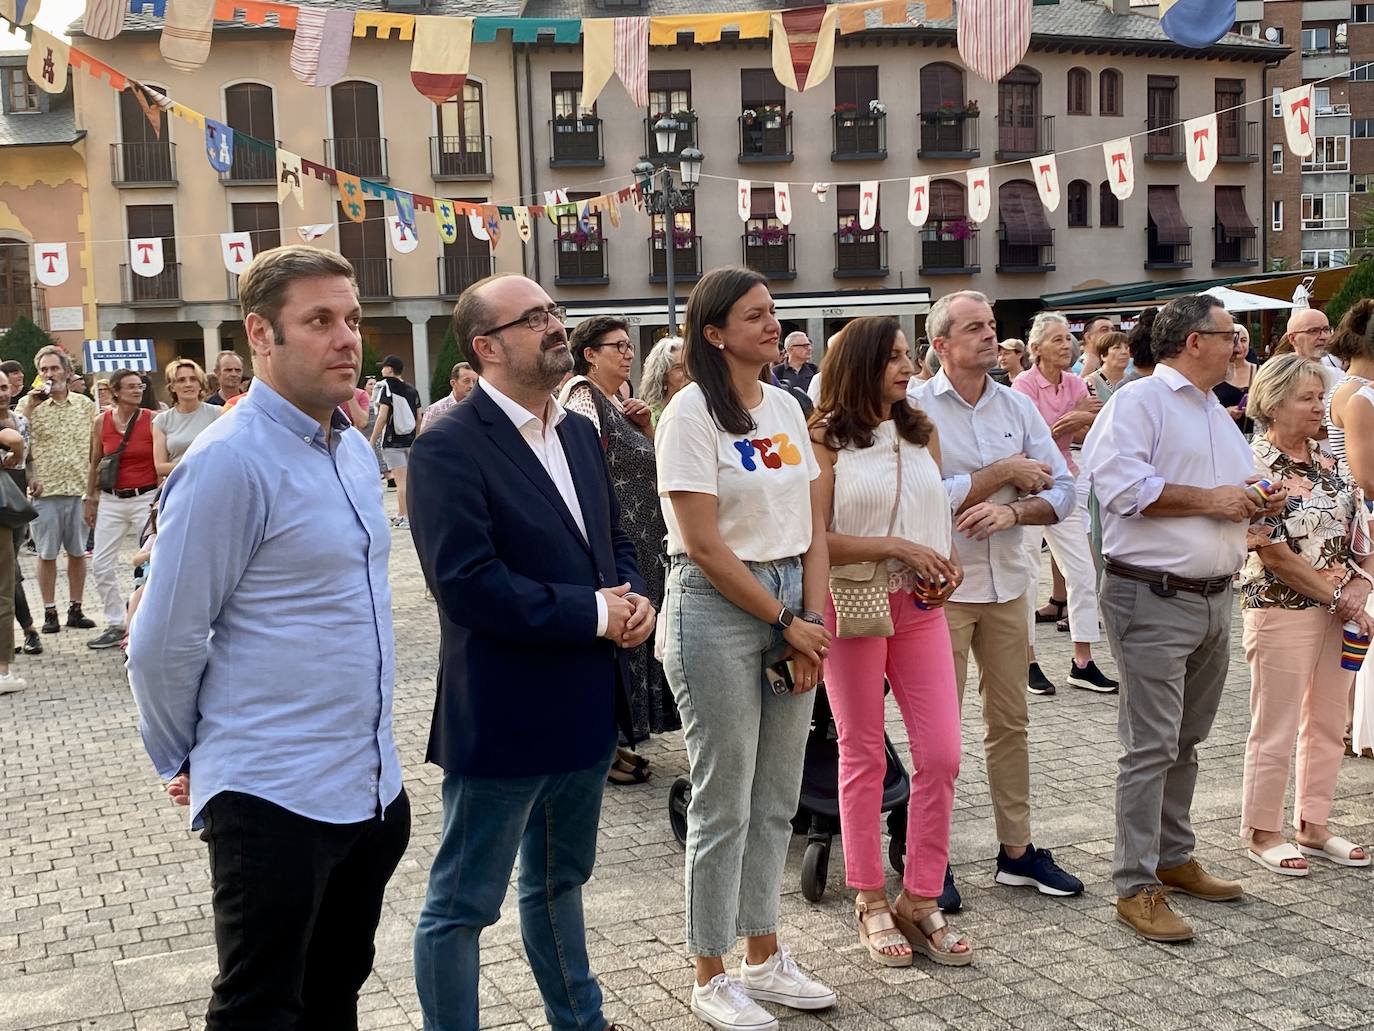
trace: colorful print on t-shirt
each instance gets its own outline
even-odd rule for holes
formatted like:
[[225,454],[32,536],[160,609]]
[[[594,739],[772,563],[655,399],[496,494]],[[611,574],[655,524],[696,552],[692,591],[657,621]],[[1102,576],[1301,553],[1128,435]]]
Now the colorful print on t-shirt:
[[747,471],[756,471],[758,467],[755,457],[755,451],[766,469],[777,469],[785,465],[794,466],[802,464],[803,459],[799,450],[786,433],[775,433],[768,437],[737,441],[733,445],[739,453],[742,467]]

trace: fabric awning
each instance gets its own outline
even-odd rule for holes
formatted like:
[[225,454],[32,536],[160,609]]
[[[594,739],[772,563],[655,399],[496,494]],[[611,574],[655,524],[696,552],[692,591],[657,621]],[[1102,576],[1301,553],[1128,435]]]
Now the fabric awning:
[[1215,201],[1217,220],[1227,237],[1254,237],[1256,233],[1256,226],[1249,218],[1245,208],[1243,187],[1217,187]]
[[1046,246],[1052,243],[1052,231],[1034,185],[1023,181],[1015,181],[1003,185],[999,191],[999,211],[1007,243],[1014,245]]
[[1170,187],[1148,187],[1148,209],[1149,217],[1156,227],[1156,237],[1158,244],[1167,246],[1191,244],[1191,228],[1188,224],[1181,209],[1176,188]]

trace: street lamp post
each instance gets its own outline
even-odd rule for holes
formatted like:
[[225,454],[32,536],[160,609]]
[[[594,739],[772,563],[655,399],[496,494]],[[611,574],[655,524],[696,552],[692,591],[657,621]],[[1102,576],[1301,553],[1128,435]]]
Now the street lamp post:
[[[669,329],[669,335],[677,335],[675,284],[675,213],[687,205],[689,192],[694,190],[699,181],[704,154],[694,147],[687,147],[679,155],[682,190],[675,184],[671,169],[666,162],[660,170],[659,184],[656,189],[652,180],[656,169],[647,159],[636,164],[631,171],[643,186],[646,210],[652,215],[662,215],[664,228],[665,276]],[[658,154],[666,156],[672,153],[678,131],[687,127],[666,116],[653,125]]]

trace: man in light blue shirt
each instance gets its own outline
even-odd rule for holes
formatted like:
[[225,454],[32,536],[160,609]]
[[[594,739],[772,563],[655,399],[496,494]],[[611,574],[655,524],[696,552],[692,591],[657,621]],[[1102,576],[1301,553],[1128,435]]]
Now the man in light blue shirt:
[[[383,891],[408,842],[410,814],[392,732],[394,649],[388,569],[390,541],[372,450],[337,407],[351,398],[361,362],[360,311],[352,268],[339,254],[295,245],[263,252],[241,275],[238,288],[257,373],[247,397],[199,437],[165,483],[148,583],[130,633],[129,672],[145,746],[173,801],[187,806],[209,849],[219,967],[207,1015],[207,1031],[357,1028],[357,993],[370,972]],[[347,670],[319,661],[320,644],[348,649]]]

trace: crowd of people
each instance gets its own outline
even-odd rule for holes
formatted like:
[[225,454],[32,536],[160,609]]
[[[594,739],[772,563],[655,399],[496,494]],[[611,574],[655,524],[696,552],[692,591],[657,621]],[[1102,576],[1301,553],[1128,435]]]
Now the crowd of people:
[[[978,944],[948,921],[963,906],[948,853],[970,655],[976,661],[998,883],[1058,897],[1082,894],[1084,883],[1034,840],[1027,697],[1057,691],[1034,655],[1037,627],[1055,625],[1074,645],[1065,684],[1115,699],[1120,740],[1113,872],[1115,918],[1144,939],[1175,943],[1195,934],[1173,899],[1236,900],[1245,888],[1204,868],[1189,818],[1199,762],[1229,668],[1233,595],[1239,594],[1252,695],[1239,828],[1253,862],[1275,876],[1308,876],[1312,860],[1367,867],[1369,853],[1328,826],[1340,759],[1374,736],[1356,690],[1356,658],[1374,631],[1369,491],[1374,487],[1374,300],[1355,306],[1334,334],[1319,310],[1295,311],[1279,355],[1253,363],[1245,330],[1209,295],[1177,297],[1123,333],[1107,318],[1090,319],[1078,341],[1064,315],[1040,313],[1021,339],[1000,339],[991,299],[969,290],[937,299],[913,348],[896,319],[856,318],[830,339],[818,365],[805,333],[783,334],[765,277],[741,267],[708,271],[690,292],[682,336],[660,339],[640,364],[627,320],[596,316],[569,330],[565,309],[525,276],[493,276],[466,289],[452,315],[465,360],[451,370],[451,393],[423,411],[396,355],[360,393],[362,315],[351,265],[333,252],[291,245],[260,254],[239,279],[253,380],[235,355],[216,364],[220,406],[202,369],[182,359],[166,369],[171,408],[145,417],[138,374],[112,374],[108,408],[80,398],[61,352],[39,355],[44,396],[20,417],[0,388],[0,441],[43,509],[33,527],[46,619],[57,630],[56,558],[67,551],[71,626],[81,626],[86,528],[95,525],[93,570],[112,644],[124,639],[143,740],[160,778],[208,843],[219,966],[206,1028],[354,1027],[387,883],[407,846],[411,817],[392,728],[395,651],[388,566],[394,531],[409,529],[440,624],[439,672],[427,759],[443,768],[442,825],[414,943],[416,989],[429,1031],[479,1027],[480,940],[515,880],[526,953],[554,1029],[608,1029],[585,938],[580,891],[592,874],[603,791],[654,775],[637,744],[680,728],[688,756],[684,948],[694,965],[691,1012],[722,1031],[777,1027],[764,1003],[815,1011],[838,1001],[822,970],[803,971],[779,937],[779,898],[818,687],[835,722],[845,881],[854,894],[854,929],[875,964],[971,964]],[[881,848],[887,694],[906,726],[912,768],[900,892],[889,895]],[[144,581],[129,617],[115,560],[126,531],[150,518]],[[311,658],[323,638],[350,641],[350,676],[340,681]],[[1283,798],[1297,751],[1292,835],[1284,833]],[[395,480],[399,514],[387,525],[385,479]],[[1046,549],[1050,603],[1036,608]]]

